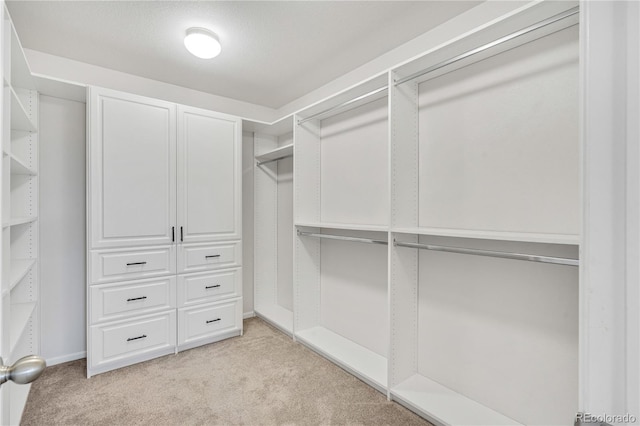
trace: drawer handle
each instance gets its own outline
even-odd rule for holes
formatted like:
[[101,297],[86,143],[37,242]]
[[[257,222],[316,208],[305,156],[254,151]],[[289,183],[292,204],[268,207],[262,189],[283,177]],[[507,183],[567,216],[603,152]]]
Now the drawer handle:
[[206,286],[205,285],[205,289],[218,288],[222,285],[217,284],[216,285]]
[[220,318],[216,318],[218,319],[208,320],[206,321],[206,325],[207,324],[219,321],[222,319]]
[[145,296],[141,296],[143,297],[129,298],[128,297],[127,302],[141,300],[147,299],[147,297]]
[[217,258],[221,256],[220,254],[215,254],[217,255],[207,255],[206,254],[205,259],[212,258]]
[[145,334],[142,335],[137,337],[129,338],[127,340],[128,342],[131,341],[142,339],[147,337],[147,335],[143,335]]
[[125,264],[128,266],[137,265],[144,265],[148,262],[144,261],[142,262],[134,262]]

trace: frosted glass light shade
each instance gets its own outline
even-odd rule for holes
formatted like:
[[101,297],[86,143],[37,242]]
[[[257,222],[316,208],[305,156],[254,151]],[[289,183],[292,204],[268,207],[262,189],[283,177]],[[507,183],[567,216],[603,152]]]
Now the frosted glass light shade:
[[210,59],[216,57],[221,51],[221,45],[216,35],[212,32],[203,28],[188,28],[184,41],[185,46],[190,53],[199,58],[206,59]]

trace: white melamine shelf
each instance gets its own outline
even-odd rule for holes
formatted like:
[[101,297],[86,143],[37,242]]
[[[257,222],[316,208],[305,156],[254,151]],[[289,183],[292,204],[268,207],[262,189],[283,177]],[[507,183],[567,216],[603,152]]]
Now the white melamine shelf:
[[296,222],[294,226],[303,227],[323,228],[330,229],[337,229],[346,230],[363,231],[388,232],[389,229],[387,225],[372,225],[350,224],[339,223],[313,222]]
[[278,305],[272,304],[274,305],[262,306],[258,309],[255,309],[255,313],[261,318],[287,334],[292,336],[293,330],[293,312]]
[[431,421],[440,424],[455,426],[486,426],[517,425],[521,424],[481,404],[417,373],[396,387],[391,389],[392,398],[424,416]]
[[21,130],[26,131],[33,132],[37,131],[37,127],[29,117],[22,103],[14,89],[10,85],[11,95],[11,130]]
[[29,223],[33,222],[37,220],[37,217],[18,217],[14,218],[11,218],[9,222],[3,223],[2,227],[5,228],[7,227],[20,225]]
[[36,88],[33,81],[31,73],[26,57],[19,41],[15,27],[11,25],[12,34],[11,41],[11,86],[32,90]]
[[33,176],[37,175],[37,172],[28,166],[21,160],[13,154],[9,154],[11,161],[11,174],[18,175],[29,175]]
[[273,161],[279,159],[289,157],[293,155],[294,148],[292,143],[287,145],[283,146],[260,155],[255,155],[255,160],[259,162]]
[[505,241],[557,244],[579,245],[580,239],[579,235],[563,234],[520,233],[516,232],[486,231],[434,228],[425,228],[421,227],[409,228],[396,227],[391,229],[391,232],[396,233],[449,237],[479,239]]
[[11,264],[9,284],[9,290],[13,289],[28,273],[31,269],[35,263],[35,259],[12,259]]
[[28,303],[19,303],[11,305],[10,338],[10,349],[12,353],[27,327],[29,319],[31,318],[36,306],[36,302],[30,302]]
[[295,333],[296,339],[303,343],[361,379],[381,392],[386,393],[387,381],[387,360],[386,358],[347,339],[323,327],[318,326]]

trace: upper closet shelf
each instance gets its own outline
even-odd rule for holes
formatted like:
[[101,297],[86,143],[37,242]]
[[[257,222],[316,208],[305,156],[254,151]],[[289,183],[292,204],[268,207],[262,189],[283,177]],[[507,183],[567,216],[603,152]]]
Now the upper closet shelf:
[[299,227],[326,228],[324,229],[336,229],[360,231],[388,232],[389,229],[387,225],[372,225],[352,224],[338,223],[316,222],[296,222],[295,225]]
[[275,149],[263,154],[255,156],[256,162],[257,160],[257,165],[260,165],[268,163],[293,156],[294,154],[294,148],[292,143]]
[[579,235],[561,234],[525,233],[513,232],[489,231],[469,230],[419,227],[409,228],[397,227],[390,230],[393,232],[407,234],[437,236],[459,238],[465,238],[491,240],[538,243],[576,245],[580,245],[580,239]]
[[26,131],[33,132],[37,131],[37,127],[29,117],[29,115],[26,110],[16,92],[13,87],[10,87],[11,93],[11,130],[21,130]]
[[37,175],[37,171],[34,170],[28,166],[21,160],[13,154],[9,154],[11,161],[11,174],[18,175],[28,175],[33,176]]

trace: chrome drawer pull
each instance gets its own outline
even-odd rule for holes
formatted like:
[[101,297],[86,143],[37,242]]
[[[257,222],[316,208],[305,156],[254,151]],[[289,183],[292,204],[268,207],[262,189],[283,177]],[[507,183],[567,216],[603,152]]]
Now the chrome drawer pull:
[[216,258],[222,256],[219,254],[215,254],[217,255],[207,255],[206,254],[205,259],[212,258]]
[[146,335],[143,334],[143,335],[137,337],[129,338],[127,339],[128,343],[130,341],[132,341],[145,338],[148,336]]
[[146,296],[141,296],[143,297],[129,298],[128,297],[127,302],[139,300],[143,300],[147,298]]
[[217,288],[221,286],[222,285],[217,284],[217,285],[206,286],[205,289]]
[[144,261],[142,262],[137,262],[127,263],[127,266],[138,265],[144,265],[148,262]]
[[218,318],[217,319],[211,320],[206,321],[206,325],[207,324],[219,321],[222,319]]

